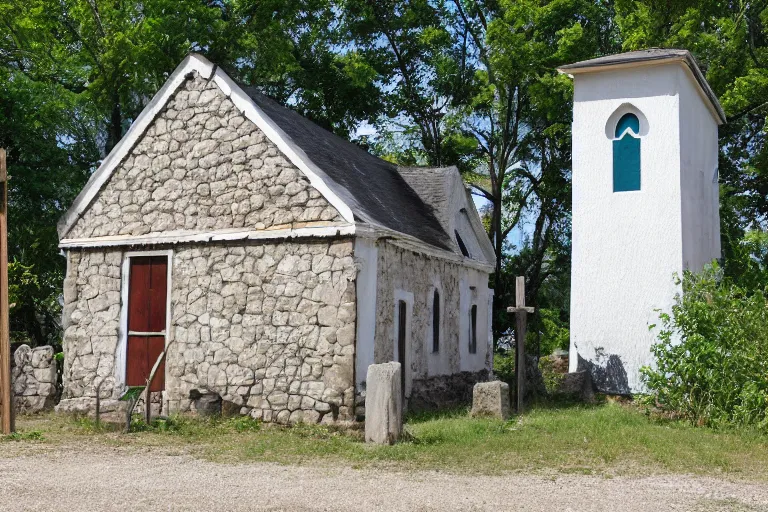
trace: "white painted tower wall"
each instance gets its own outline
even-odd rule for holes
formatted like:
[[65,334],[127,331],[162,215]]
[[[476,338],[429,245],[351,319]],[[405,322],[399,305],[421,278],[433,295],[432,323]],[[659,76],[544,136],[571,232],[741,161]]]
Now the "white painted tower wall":
[[[698,269],[720,255],[716,173],[717,157],[717,124],[688,69],[681,63],[663,64],[579,74],[574,77],[573,149],[573,217],[570,372],[590,368],[599,390],[624,394],[643,390],[639,368],[652,363],[650,348],[656,337],[648,326],[658,323],[658,309],[669,311],[678,289],[672,276],[686,268]],[[634,112],[640,120],[641,142],[641,187],[639,191],[613,192],[613,134],[617,120],[626,112]]]

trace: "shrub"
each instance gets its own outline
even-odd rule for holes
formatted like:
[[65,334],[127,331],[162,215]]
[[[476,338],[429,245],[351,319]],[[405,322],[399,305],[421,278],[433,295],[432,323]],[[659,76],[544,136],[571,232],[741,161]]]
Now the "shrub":
[[515,350],[505,350],[494,353],[493,367],[495,377],[500,380],[507,383],[511,386],[514,386],[516,381],[515,372]]
[[648,388],[658,406],[695,424],[753,426],[766,429],[768,425],[768,306],[765,290],[745,290],[725,278],[717,265],[712,265],[699,274],[685,273],[682,280],[682,295],[677,295],[671,313],[660,313],[661,327],[658,342],[651,348],[657,362],[655,368],[646,367],[641,370]]

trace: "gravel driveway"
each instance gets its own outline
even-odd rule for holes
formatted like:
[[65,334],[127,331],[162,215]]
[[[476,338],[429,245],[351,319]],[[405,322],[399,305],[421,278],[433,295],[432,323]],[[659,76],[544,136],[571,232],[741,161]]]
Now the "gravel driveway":
[[762,484],[684,476],[620,477],[612,478],[578,475],[548,477],[513,474],[505,476],[459,476],[436,472],[398,472],[264,464],[219,464],[189,457],[115,451],[83,452],[72,449],[0,458],[0,511],[189,510],[204,511],[269,510],[312,511],[437,510],[532,510],[584,511],[751,510],[768,510],[768,486]]

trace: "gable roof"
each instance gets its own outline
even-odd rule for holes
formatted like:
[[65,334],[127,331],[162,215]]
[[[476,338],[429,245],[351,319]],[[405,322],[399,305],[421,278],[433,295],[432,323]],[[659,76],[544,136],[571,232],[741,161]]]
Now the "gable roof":
[[471,193],[464,183],[456,165],[442,168],[408,167],[398,167],[398,172],[428,205],[432,206],[443,230],[449,234],[453,251],[459,254],[461,250],[455,237],[458,232],[466,244],[471,246],[469,251],[472,258],[495,265],[495,252],[476,209]]
[[373,156],[358,146],[322,128],[250,87],[242,86],[234,81],[221,69],[200,55],[190,54],[177,68],[134,122],[126,134],[105,159],[59,222],[58,229],[60,239],[64,239],[78,220],[86,211],[123,160],[127,157],[156,117],[187,78],[195,72],[205,79],[212,80],[246,117],[262,130],[286,157],[303,172],[310,182],[339,213],[346,222],[362,224],[390,232],[397,232],[437,248],[459,254],[436,214],[435,205],[428,204],[403,178],[395,165]]
[[356,219],[369,224],[378,225],[409,235],[442,249],[452,250],[447,233],[442,228],[434,212],[398,173],[396,165],[374,156],[356,145],[319,126],[296,112],[276,102],[253,87],[240,86],[253,101],[285,134],[295,145],[301,148],[308,158],[320,168],[328,178],[328,185],[350,207]]
[[672,62],[682,62],[692,74],[702,93],[709,103],[720,124],[725,124],[726,116],[714,92],[709,85],[691,53],[687,50],[678,49],[650,48],[642,50],[627,52],[619,54],[609,55],[562,66],[558,68],[559,72],[571,75],[615,69]]

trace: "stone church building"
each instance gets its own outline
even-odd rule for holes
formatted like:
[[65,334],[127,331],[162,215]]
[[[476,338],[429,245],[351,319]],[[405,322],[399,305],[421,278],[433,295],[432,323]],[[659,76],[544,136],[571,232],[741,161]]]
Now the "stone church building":
[[98,384],[105,408],[116,402],[127,386],[144,384],[157,358],[165,351],[165,358],[151,389],[164,414],[194,410],[196,393],[215,393],[246,415],[277,422],[351,420],[361,411],[368,365],[395,360],[403,364],[404,392],[409,408],[426,408],[467,398],[474,382],[488,379],[492,361],[491,306],[493,291],[487,288],[495,257],[480,218],[456,168],[401,168],[375,157],[250,88],[236,84],[224,71],[199,55],[190,55],[175,71],[94,174],[59,224],[60,247],[68,262],[64,285],[64,390],[60,410],[86,410],[92,407]]

